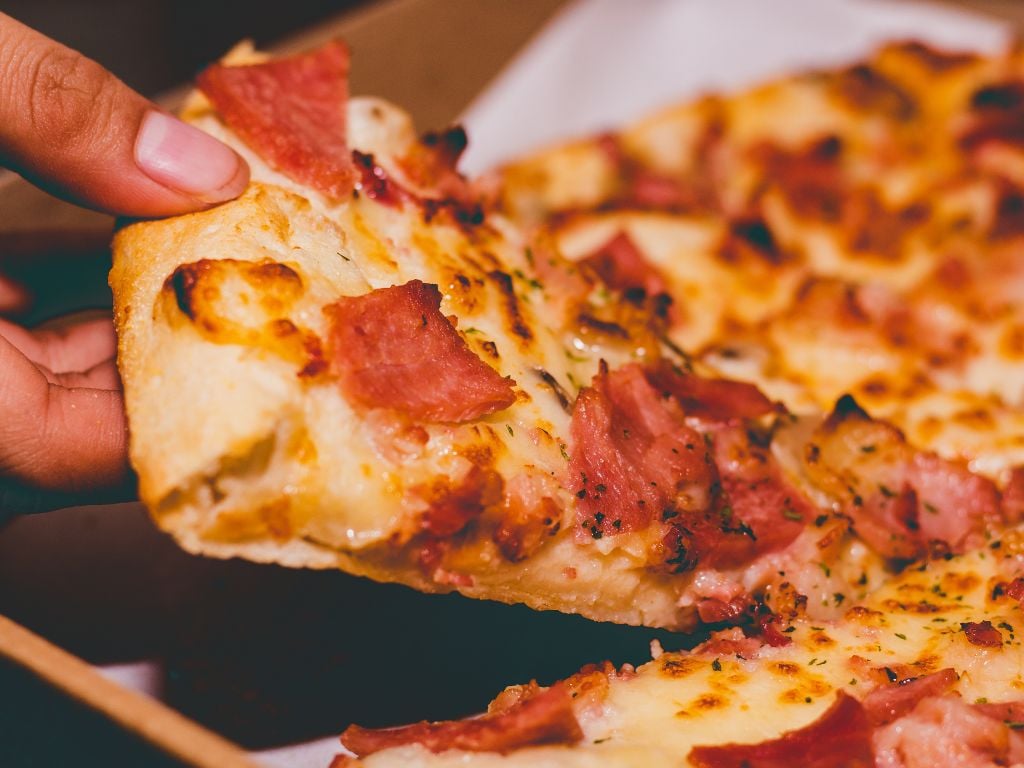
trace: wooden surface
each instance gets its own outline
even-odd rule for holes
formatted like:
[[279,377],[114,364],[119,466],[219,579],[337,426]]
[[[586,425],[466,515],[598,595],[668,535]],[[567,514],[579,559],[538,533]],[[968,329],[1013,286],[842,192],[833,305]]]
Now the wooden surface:
[[[104,678],[89,665],[5,617],[0,616],[0,658],[12,662],[73,699],[117,722],[167,754],[197,768],[256,768],[255,764],[239,748],[152,699],[124,688]],[[81,755],[82,760],[92,763],[95,756]],[[46,751],[44,744],[37,744],[40,754]],[[54,728],[58,733],[62,723],[54,722]],[[116,760],[116,756],[108,755],[103,757]],[[8,754],[8,760],[18,758]]]

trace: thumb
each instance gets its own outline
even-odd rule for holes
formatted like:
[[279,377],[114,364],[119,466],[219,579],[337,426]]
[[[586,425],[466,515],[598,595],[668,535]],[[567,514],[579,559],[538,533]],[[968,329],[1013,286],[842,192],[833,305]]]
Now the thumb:
[[168,215],[204,208],[240,195],[249,180],[246,162],[223,143],[165,113],[94,62],[0,13],[0,161],[46,190],[71,201],[116,214],[146,217]]

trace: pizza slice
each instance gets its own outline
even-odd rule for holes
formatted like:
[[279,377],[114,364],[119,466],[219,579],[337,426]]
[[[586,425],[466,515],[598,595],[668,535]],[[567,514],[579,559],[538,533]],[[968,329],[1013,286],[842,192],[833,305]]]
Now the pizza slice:
[[158,523],[190,551],[307,567],[334,568],[412,586],[583,614],[593,619],[678,629],[725,622],[762,626],[791,592],[802,595],[812,616],[832,616],[906,562],[929,554],[962,551],[1018,517],[1021,476],[993,480],[972,471],[965,462],[912,446],[896,428],[873,419],[848,396],[828,410],[795,415],[751,385],[728,379],[682,352],[669,333],[687,302],[668,303],[629,237],[614,237],[600,253],[573,263],[551,229],[509,219],[454,167],[467,138],[459,129],[417,138],[406,114],[379,99],[347,99],[345,47],[333,42],[318,51],[272,62],[245,50],[203,72],[184,117],[239,149],[251,165],[253,182],[242,198],[215,209],[163,221],[131,223],[116,234],[113,273],[119,356],[141,497]]
[[1024,63],[1019,48],[991,56],[937,50],[917,42],[890,43],[862,63],[787,76],[736,94],[712,95],[656,114],[614,132],[575,141],[512,163],[490,179],[500,209],[518,221],[549,226],[565,256],[573,260],[607,259],[628,247],[633,269],[608,275],[624,289],[662,291],[674,300],[668,336],[721,374],[751,381],[798,413],[826,410],[842,395],[851,394],[874,415],[892,420],[914,442],[1003,480],[1024,460],[1021,328],[1024,156],[1020,127],[1024,119]]
[[1021,531],[1016,529],[976,550],[909,569],[834,620],[811,619],[799,602],[786,608],[773,632],[750,638],[736,628],[719,631],[693,651],[664,652],[654,643],[653,660],[639,667],[598,664],[546,687],[533,682],[504,689],[479,718],[372,730],[350,725],[340,739],[350,754],[338,757],[332,766],[390,767],[639,766],[646,768],[777,768],[783,766],[921,768],[1017,765],[1024,761],[1022,647]]

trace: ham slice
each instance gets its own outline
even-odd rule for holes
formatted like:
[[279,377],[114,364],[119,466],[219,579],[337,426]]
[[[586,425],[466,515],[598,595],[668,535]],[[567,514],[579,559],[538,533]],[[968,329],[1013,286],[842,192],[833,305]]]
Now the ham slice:
[[441,296],[437,286],[414,280],[402,285],[378,289],[361,296],[343,298],[324,309],[330,320],[329,349],[330,369],[338,378],[342,390],[350,401],[363,407],[394,409],[414,419],[430,422],[465,422],[505,409],[515,402],[514,382],[498,373],[475,354],[440,310]]
[[695,747],[688,755],[689,762],[698,768],[790,768],[798,765],[804,768],[873,768],[874,762],[871,739],[872,730],[863,707],[856,699],[840,691],[835,703],[817,720],[802,729],[786,732],[779,738],[752,745],[734,744],[710,747]]
[[197,84],[230,129],[270,166],[298,183],[306,185],[334,198],[343,198],[351,192],[354,179],[354,169],[346,135],[346,113],[348,93],[349,52],[342,42],[335,40],[311,52],[254,65],[234,66],[213,64],[198,75]]
[[584,736],[574,713],[570,693],[565,684],[557,684],[501,711],[477,718],[433,723],[424,722],[402,727],[382,729],[367,729],[352,724],[341,736],[341,744],[361,758],[385,749],[410,744],[418,744],[436,753],[452,749],[477,752],[507,752],[521,747],[540,744],[574,744]]

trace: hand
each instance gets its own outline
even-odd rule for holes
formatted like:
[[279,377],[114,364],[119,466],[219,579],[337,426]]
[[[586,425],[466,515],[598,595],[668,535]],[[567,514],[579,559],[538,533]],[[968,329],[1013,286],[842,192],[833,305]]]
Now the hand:
[[[130,89],[97,64],[0,13],[0,162],[44,189],[67,200],[119,215],[153,218],[206,208],[240,195],[248,183],[248,166],[234,151],[204,133],[173,118]],[[0,519],[9,514],[123,496],[130,476],[126,458],[126,422],[115,364],[115,340],[109,316],[71,318],[30,330],[0,318]],[[0,278],[0,314],[10,310],[24,297],[16,285]]]

